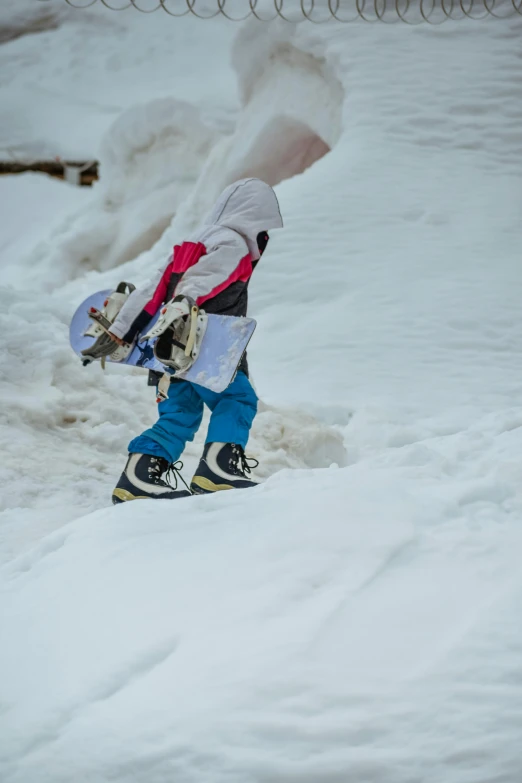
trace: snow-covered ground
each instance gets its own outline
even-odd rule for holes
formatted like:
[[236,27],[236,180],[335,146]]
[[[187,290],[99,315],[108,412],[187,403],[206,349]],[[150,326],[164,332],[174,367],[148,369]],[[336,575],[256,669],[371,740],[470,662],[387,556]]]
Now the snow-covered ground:
[[[44,3],[54,22],[35,34],[35,3],[27,0],[0,12],[0,30],[33,30],[0,45],[1,149],[19,155],[99,156],[102,177],[91,191],[35,175],[1,178],[0,521],[0,779],[9,783],[85,781],[212,783],[518,783],[522,778],[521,723],[522,484],[521,277],[522,107],[519,74],[522,20],[447,23],[441,28],[374,25],[234,24],[94,9],[74,12],[59,0]],[[67,343],[70,314],[87,293],[125,279],[140,282],[199,218],[224,184],[247,173],[276,184],[286,228],[275,234],[251,285],[251,312],[259,324],[248,355],[262,404],[248,448],[266,482],[254,490],[179,501],[107,506],[130,439],[154,419],[154,394],[141,373],[79,367]],[[204,430],[183,456],[188,479],[204,441]]]

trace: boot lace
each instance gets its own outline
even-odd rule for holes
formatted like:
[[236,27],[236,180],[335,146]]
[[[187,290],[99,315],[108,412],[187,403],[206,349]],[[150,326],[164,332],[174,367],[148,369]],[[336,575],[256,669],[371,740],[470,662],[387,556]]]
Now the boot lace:
[[257,459],[250,457],[246,457],[244,450],[239,444],[231,444],[232,455],[229,461],[232,471],[235,475],[240,475],[248,479],[248,474],[259,465],[259,461]]
[[[166,459],[153,457],[148,468],[148,472],[151,477],[153,483],[157,485],[164,486],[176,491],[178,487],[178,480],[180,480],[187,490],[191,492],[181,473],[183,467],[183,463],[180,459],[176,463],[169,464]],[[165,478],[161,477],[165,474]]]

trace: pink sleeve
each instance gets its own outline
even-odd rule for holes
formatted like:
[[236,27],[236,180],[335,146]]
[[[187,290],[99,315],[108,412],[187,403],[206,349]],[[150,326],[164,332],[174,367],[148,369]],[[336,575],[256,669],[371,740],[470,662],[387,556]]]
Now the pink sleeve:
[[167,265],[155,290],[151,298],[143,308],[150,316],[154,315],[165,301],[167,296],[168,285],[172,269],[173,261]]

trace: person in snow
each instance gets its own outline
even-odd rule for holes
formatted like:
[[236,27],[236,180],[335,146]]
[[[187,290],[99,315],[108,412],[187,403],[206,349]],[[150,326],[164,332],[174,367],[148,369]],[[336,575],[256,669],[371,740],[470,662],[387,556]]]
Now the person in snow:
[[[199,230],[175,248],[167,265],[149,285],[132,293],[112,325],[110,334],[116,342],[130,342],[141,332],[162,305],[181,295],[191,298],[208,313],[241,316],[247,315],[248,286],[252,273],[268,243],[268,231],[284,226],[277,198],[271,187],[259,179],[249,178],[238,181],[226,188]],[[257,396],[249,380],[246,354],[231,385],[220,394],[172,375],[167,399],[158,404],[159,418],[155,424],[130,442],[128,462],[113,492],[113,502],[118,503],[139,498],[174,498],[189,495],[189,491],[177,491],[163,477],[183,453],[186,442],[192,440],[200,425],[205,403],[212,412],[203,454],[191,484],[192,492],[202,494],[220,490],[255,486],[257,482],[250,478],[244,451],[257,409]]]

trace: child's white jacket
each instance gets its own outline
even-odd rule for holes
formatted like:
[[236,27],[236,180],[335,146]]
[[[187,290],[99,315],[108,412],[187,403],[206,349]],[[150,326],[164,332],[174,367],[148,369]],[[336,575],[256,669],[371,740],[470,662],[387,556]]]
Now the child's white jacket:
[[179,294],[190,297],[209,312],[230,315],[247,315],[247,287],[255,264],[260,255],[257,238],[260,233],[282,227],[283,223],[276,195],[270,186],[258,179],[248,178],[234,183],[226,188],[199,230],[180,245],[176,245],[168,262],[146,286],[133,292],[125,304],[111,328],[111,333],[130,342],[137,333],[142,331],[161,306]]

